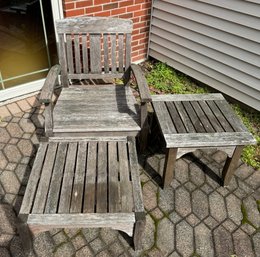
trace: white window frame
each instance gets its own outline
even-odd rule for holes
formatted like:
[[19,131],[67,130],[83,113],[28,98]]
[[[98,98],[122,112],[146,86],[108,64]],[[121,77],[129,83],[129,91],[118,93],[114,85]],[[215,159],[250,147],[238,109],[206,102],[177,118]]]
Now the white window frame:
[[[42,87],[45,81],[45,79],[39,79],[41,80],[37,80],[23,84],[10,88],[2,90],[0,90],[0,104],[1,106],[1,102],[15,98],[25,96],[34,92],[38,92]],[[61,19],[64,17],[63,12],[62,0],[51,0],[52,9],[53,17],[54,22],[59,19]],[[55,30],[56,40],[58,43],[58,36],[57,38],[56,28]]]

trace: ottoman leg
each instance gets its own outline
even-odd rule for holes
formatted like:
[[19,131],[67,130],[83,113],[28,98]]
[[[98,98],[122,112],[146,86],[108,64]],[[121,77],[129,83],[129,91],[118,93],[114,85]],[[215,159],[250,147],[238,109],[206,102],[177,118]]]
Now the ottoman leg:
[[145,213],[135,213],[135,217],[136,221],[134,225],[133,241],[134,243],[134,250],[140,250],[142,246],[142,236],[145,229],[145,225],[146,221],[145,217]]
[[166,153],[165,160],[164,170],[163,175],[163,187],[167,186],[170,184],[174,177],[174,167],[175,165],[178,148],[169,148]]
[[240,158],[242,151],[244,147],[245,146],[236,146],[235,151],[234,149],[233,155],[231,158],[229,157],[228,156],[222,173],[223,185],[226,186],[228,185],[237,167],[238,162]]

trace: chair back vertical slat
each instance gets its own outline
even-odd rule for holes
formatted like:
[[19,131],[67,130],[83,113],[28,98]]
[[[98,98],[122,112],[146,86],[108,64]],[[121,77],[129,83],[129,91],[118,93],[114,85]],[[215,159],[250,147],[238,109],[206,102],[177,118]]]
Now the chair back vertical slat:
[[101,65],[101,46],[100,48],[101,40],[101,35],[99,34],[90,34],[90,63],[91,73],[101,73],[102,70]]
[[68,34],[67,33],[66,38],[67,58],[69,73],[74,73],[74,62],[73,57],[72,40],[72,35]]
[[74,43],[75,57],[75,61],[76,73],[79,74],[82,72],[81,69],[81,61],[80,44],[80,36],[79,34],[75,34],[74,37]]
[[116,34],[110,34],[111,48],[111,69],[112,73],[116,72],[116,65],[117,67],[116,62]]
[[125,69],[126,71],[129,67],[131,63],[131,35],[132,34],[128,33],[126,35],[125,51]]
[[104,34],[103,36],[103,40],[104,56],[104,69],[105,73],[108,73],[109,71],[109,47],[108,34]]
[[65,39],[63,34],[59,34],[59,57],[61,68],[61,81],[63,85],[63,86],[67,87],[68,85],[68,76],[67,67],[66,52],[65,43]]
[[119,72],[121,73],[123,72],[124,60],[124,54],[123,50],[124,46],[124,34],[119,34],[118,37],[118,56],[119,68]]
[[88,73],[89,71],[88,58],[89,60],[88,55],[87,39],[87,34],[83,34],[82,37],[82,47],[83,63],[83,73]]

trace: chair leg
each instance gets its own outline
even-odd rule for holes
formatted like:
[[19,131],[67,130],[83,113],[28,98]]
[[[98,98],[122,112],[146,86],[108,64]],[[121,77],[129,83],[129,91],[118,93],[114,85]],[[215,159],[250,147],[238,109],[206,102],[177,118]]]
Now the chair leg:
[[147,107],[147,103],[141,103],[141,124],[140,141],[140,152],[143,153],[146,148],[147,144],[148,135],[149,131],[148,116]]
[[24,220],[24,217],[22,221],[21,218],[18,223],[17,228],[22,244],[25,255],[26,256],[30,256],[33,252],[34,254],[33,247],[33,235],[30,229]]
[[134,248],[136,250],[140,250],[142,246],[142,239],[143,233],[145,229],[145,224],[146,222],[145,217],[145,213],[143,212],[141,213],[135,213],[135,217],[136,221],[134,225],[134,232],[133,236]]
[[164,170],[163,175],[163,189],[166,185],[167,186],[170,184],[174,177],[174,168],[176,160],[178,148],[169,148],[166,153],[165,160]]
[[235,149],[231,158],[229,157],[227,157],[227,159],[223,169],[222,175],[223,185],[226,186],[228,185],[237,167],[239,159],[240,159],[241,154],[244,147],[245,146],[237,146]]

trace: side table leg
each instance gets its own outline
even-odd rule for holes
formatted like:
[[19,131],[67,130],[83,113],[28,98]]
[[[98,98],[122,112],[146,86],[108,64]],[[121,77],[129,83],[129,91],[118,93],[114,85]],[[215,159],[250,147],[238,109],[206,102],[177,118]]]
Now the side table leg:
[[166,153],[164,169],[163,176],[163,187],[167,186],[170,184],[174,177],[174,167],[175,165],[178,148],[169,148]]
[[234,149],[233,155],[231,158],[229,157],[228,156],[222,173],[223,185],[226,186],[228,185],[234,173],[236,168],[244,146],[236,146],[235,151]]

